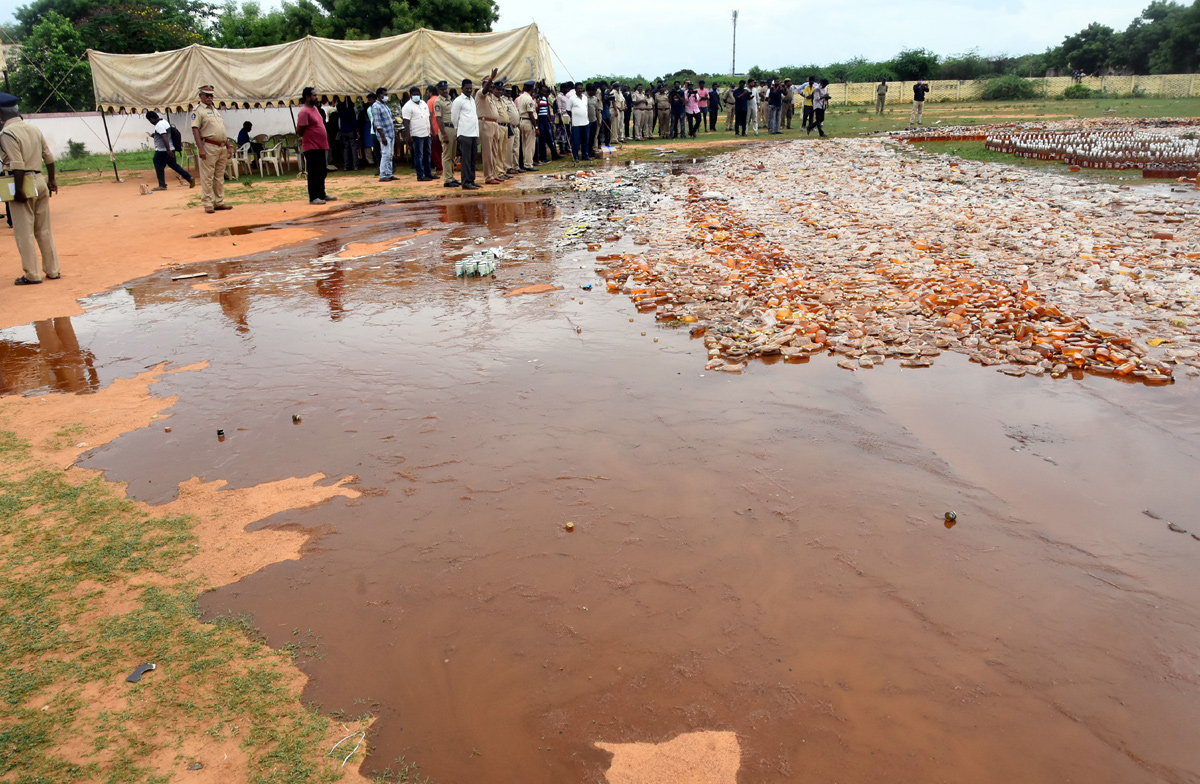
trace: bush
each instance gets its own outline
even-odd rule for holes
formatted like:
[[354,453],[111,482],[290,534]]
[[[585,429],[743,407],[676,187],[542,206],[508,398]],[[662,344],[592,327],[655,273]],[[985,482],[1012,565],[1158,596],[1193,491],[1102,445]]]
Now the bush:
[[89,154],[87,150],[84,142],[78,142],[68,139],[68,157],[76,160],[84,158]]
[[1064,99],[1088,99],[1094,97],[1098,91],[1095,91],[1082,84],[1074,84],[1064,89],[1062,95]]
[[1034,84],[1020,77],[1007,75],[989,81],[981,96],[982,100],[989,101],[1014,100],[1026,100],[1038,97],[1040,92]]

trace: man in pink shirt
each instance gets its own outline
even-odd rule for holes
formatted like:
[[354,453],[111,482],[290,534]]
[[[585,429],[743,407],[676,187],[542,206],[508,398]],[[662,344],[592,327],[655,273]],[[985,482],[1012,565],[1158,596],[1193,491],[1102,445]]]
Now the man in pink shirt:
[[688,132],[691,138],[696,138],[700,110],[698,92],[693,86],[690,81],[685,82],[684,97],[684,106],[688,124]]
[[296,127],[301,137],[301,145],[305,161],[310,204],[321,205],[337,199],[325,193],[325,182],[327,173],[326,154],[329,149],[328,135],[324,123],[324,119],[318,107],[319,99],[313,87],[305,87],[302,92],[303,105],[296,119]]

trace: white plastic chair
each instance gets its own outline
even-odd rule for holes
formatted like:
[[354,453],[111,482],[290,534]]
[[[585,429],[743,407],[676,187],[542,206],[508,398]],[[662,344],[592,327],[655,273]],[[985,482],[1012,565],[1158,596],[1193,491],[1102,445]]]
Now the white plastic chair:
[[239,178],[239,166],[244,165],[248,172],[253,172],[253,167],[251,159],[252,153],[252,146],[249,142],[240,146],[230,158],[233,168],[234,178]]
[[260,176],[264,176],[264,164],[270,165],[274,166],[276,176],[281,176],[281,159],[283,146],[282,143],[278,143],[272,147],[261,152],[258,161],[259,170]]

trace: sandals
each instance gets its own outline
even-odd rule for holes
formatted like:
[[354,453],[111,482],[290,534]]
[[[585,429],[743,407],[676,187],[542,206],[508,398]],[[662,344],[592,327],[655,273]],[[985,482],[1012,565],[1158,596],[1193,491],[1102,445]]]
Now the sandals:
[[57,280],[61,278],[61,274],[55,275],[51,275],[47,274],[43,277],[46,279],[53,280]]
[[29,280],[26,276],[21,276],[14,281],[14,285],[29,285],[40,284],[44,281],[38,280]]

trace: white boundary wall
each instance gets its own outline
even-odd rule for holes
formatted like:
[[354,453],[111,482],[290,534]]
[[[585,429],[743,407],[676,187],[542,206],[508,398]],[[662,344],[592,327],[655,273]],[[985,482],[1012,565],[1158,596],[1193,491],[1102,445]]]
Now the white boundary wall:
[[[103,153],[107,151],[104,126],[99,112],[57,113],[27,114],[23,118],[40,128],[55,158],[67,157],[68,141],[83,142],[90,153]],[[221,110],[228,135],[235,139],[244,121],[253,122],[253,134],[285,134],[294,132],[292,116],[287,108]],[[114,152],[128,152],[151,148],[148,132],[152,129],[144,115],[116,114],[107,117]],[[179,129],[185,141],[191,140],[190,115],[172,112],[170,118],[173,125]]]

